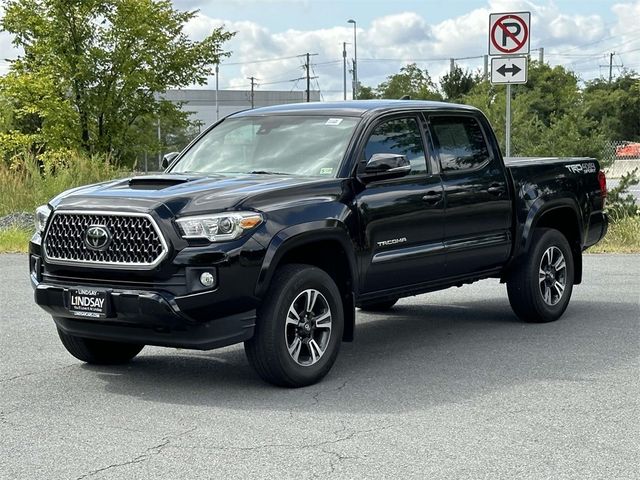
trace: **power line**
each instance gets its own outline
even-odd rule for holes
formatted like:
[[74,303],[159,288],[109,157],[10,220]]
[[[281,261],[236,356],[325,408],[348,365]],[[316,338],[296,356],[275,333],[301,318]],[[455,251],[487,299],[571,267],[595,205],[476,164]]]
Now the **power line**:
[[228,62],[220,63],[220,66],[246,65],[251,64],[263,63],[274,62],[284,60],[294,59],[299,57],[299,54],[294,56],[282,57],[277,57],[265,59],[261,59],[249,61],[239,62]]

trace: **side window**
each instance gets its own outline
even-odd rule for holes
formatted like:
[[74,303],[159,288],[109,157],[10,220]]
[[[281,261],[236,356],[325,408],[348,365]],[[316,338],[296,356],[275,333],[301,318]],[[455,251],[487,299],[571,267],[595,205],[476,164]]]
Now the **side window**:
[[365,148],[365,161],[368,161],[375,153],[389,153],[403,155],[407,157],[411,164],[411,175],[420,174],[425,174],[427,170],[426,166],[425,151],[422,140],[421,132],[416,118],[401,118],[383,122],[374,129],[370,136]]
[[483,133],[476,119],[469,117],[458,116],[458,117],[437,116],[429,118],[434,141],[438,150],[441,167],[443,172],[454,172],[479,168],[489,162],[490,156]]

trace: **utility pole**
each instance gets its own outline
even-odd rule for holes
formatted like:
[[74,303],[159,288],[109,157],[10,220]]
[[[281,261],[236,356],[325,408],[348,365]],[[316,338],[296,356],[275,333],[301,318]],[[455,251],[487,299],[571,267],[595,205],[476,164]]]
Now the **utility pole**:
[[450,74],[453,74],[455,67],[455,60],[454,58],[450,58]]
[[251,81],[251,92],[250,96],[251,100],[251,109],[255,108],[254,107],[254,91],[256,84],[256,78],[252,76],[247,78]]
[[306,102],[309,103],[310,101],[310,53],[306,53],[306,61],[305,65],[306,73]]
[[216,62],[215,69],[215,95],[216,117],[216,121],[220,120],[219,119],[219,104],[218,100],[219,86],[219,64],[220,63]]
[[483,79],[487,80],[489,77],[488,67],[489,59],[488,55],[484,55],[483,58],[483,70],[484,76],[483,74]]
[[305,71],[305,77],[302,78],[306,80],[306,102],[310,102],[310,80],[318,78],[317,76],[311,77],[310,74],[311,69],[310,62],[310,57],[318,55],[317,53],[305,53],[299,57],[305,57],[305,63],[303,67]]
[[539,49],[539,64],[542,65],[544,64],[544,49],[545,48],[541,47]]
[[157,136],[159,148],[158,153],[158,170],[161,170],[162,162],[162,142],[161,129],[160,116],[158,116],[157,121]]
[[608,83],[611,84],[612,80],[612,73],[613,61],[613,57],[615,54],[615,52],[611,52],[609,56],[609,76]]
[[343,90],[344,94],[343,98],[346,102],[347,98],[347,56],[346,47],[347,43],[343,41]]

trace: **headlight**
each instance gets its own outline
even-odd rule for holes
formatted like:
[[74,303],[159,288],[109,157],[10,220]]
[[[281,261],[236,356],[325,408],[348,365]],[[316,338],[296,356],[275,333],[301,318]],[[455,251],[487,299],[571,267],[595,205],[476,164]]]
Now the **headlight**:
[[47,205],[42,205],[37,208],[35,212],[35,224],[36,232],[40,233],[44,232],[48,218],[49,218],[51,211],[50,207]]
[[202,238],[207,239],[212,242],[217,242],[233,240],[241,236],[244,232],[255,228],[262,223],[263,219],[261,214],[254,212],[226,212],[224,213],[200,216],[187,217],[176,220],[183,238],[187,239],[192,238]]

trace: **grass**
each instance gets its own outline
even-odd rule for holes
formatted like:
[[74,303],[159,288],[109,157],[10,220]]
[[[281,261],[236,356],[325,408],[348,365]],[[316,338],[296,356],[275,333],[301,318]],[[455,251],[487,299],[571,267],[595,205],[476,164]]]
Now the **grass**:
[[[44,204],[60,193],[71,188],[125,176],[128,172],[115,166],[103,157],[91,157],[70,150],[53,155],[41,156],[39,161],[32,154],[26,153],[15,157],[9,162],[0,159],[0,216],[16,212],[33,212],[37,206]],[[30,229],[11,228],[0,232],[0,253],[17,252],[26,252],[29,240],[33,233]]]
[[33,155],[27,154],[16,157],[9,163],[3,162],[0,158],[0,216],[21,211],[34,211],[36,207],[47,202],[63,191],[75,187],[99,182],[124,176],[127,172],[118,168],[102,157],[90,157],[71,151],[38,162]]
[[33,230],[27,230],[19,228],[12,228],[0,231],[0,253],[26,253],[28,249],[28,242],[33,234]]
[[608,232],[604,239],[594,246],[588,249],[587,253],[640,253],[640,216],[635,216],[631,217],[625,217],[618,220],[614,223],[610,223]]

